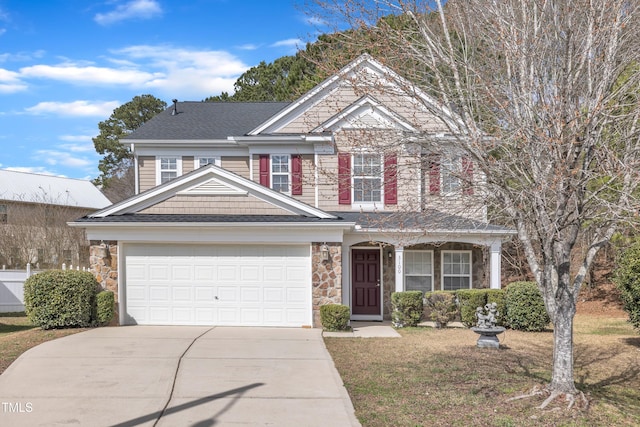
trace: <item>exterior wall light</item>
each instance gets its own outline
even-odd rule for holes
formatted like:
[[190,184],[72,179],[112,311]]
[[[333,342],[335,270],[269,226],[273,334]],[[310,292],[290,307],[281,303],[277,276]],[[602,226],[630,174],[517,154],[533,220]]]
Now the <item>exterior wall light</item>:
[[326,243],[322,245],[320,249],[321,259],[323,261],[329,261],[329,249]]

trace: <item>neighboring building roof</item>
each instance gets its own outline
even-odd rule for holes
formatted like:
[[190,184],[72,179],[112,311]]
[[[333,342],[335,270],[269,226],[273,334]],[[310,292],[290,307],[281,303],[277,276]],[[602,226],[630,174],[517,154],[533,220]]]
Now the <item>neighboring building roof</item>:
[[112,204],[90,181],[38,174],[5,170],[0,170],[0,200],[4,200],[18,202],[37,203],[93,209],[101,209]]
[[150,120],[131,134],[124,138],[123,142],[130,140],[204,140],[226,139],[230,136],[243,136],[290,104],[286,102],[189,102],[177,102],[177,114],[173,115],[174,106],[173,105]]

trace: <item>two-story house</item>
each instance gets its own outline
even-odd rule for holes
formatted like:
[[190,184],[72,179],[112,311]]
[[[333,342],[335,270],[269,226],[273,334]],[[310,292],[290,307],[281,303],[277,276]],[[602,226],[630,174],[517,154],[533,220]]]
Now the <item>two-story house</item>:
[[86,229],[92,244],[92,268],[102,283],[117,293],[120,323],[150,324],[296,326],[320,327],[319,306],[336,302],[350,307],[352,320],[380,320],[389,315],[390,295],[393,291],[500,287],[501,242],[513,231],[488,224],[482,200],[483,177],[455,147],[455,142],[442,119],[456,120],[427,95],[405,85],[397,75],[365,54],[292,103],[223,103],[177,102],[123,140],[134,153],[137,195],[78,220],[73,224]]

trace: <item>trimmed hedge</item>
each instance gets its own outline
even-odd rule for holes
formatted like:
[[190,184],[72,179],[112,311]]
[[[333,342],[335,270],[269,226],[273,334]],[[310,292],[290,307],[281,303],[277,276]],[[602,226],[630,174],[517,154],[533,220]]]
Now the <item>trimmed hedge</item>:
[[96,294],[101,288],[93,275],[89,272],[69,270],[49,270],[29,277],[24,284],[24,294],[25,312],[32,323],[44,329],[72,327],[87,327],[92,325]]
[[392,312],[392,325],[398,328],[416,326],[420,321],[422,317],[424,309],[423,299],[423,295],[421,291],[406,291],[402,292],[395,292],[391,294]]
[[461,322],[467,327],[471,327],[475,325],[477,321],[476,316],[475,317],[477,307],[484,307],[487,302],[487,289],[466,289],[455,291],[459,302]]
[[115,302],[114,295],[113,291],[103,290],[96,295],[96,314],[95,318],[98,325],[106,325],[110,323],[114,316]]
[[338,304],[329,304],[320,306],[320,312],[322,325],[325,330],[330,331],[342,331],[349,330],[350,310],[349,306]]
[[621,298],[624,310],[629,314],[629,321],[636,329],[640,329],[640,241],[637,241],[627,248],[618,256],[616,269],[614,271],[613,281],[621,293]]
[[545,329],[549,323],[550,319],[546,311],[542,296],[535,282],[513,282],[506,287],[505,296],[507,324],[511,329],[526,331],[541,331]]
[[456,296],[455,292],[447,291],[435,291],[425,293],[425,297],[426,305],[429,307],[431,320],[435,322],[437,328],[445,327],[456,315],[458,311],[458,308],[456,304]]

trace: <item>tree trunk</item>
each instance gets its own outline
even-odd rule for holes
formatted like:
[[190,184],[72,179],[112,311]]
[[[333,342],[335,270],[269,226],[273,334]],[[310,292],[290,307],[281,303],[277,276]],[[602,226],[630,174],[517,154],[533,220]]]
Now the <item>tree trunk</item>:
[[556,302],[556,309],[554,319],[554,347],[552,377],[549,387],[552,392],[557,392],[574,394],[578,391],[575,386],[573,372],[573,365],[574,361],[573,354],[573,323],[575,312],[575,304],[571,301],[571,297],[562,292],[565,295],[560,296],[560,301]]

